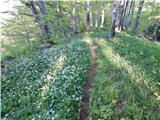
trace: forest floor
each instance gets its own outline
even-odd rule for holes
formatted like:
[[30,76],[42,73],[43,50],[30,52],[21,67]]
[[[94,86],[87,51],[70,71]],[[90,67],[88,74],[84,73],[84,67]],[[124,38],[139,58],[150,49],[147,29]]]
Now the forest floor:
[[96,58],[96,45],[93,45],[91,49],[92,58],[93,62],[91,63],[88,75],[88,79],[85,85],[84,86],[83,90],[83,94],[80,107],[80,110],[78,114],[78,120],[85,120],[87,118],[88,114],[89,98],[89,90],[90,90],[92,86],[93,80],[96,74],[96,66],[95,62]]
[[106,39],[106,33],[94,33],[90,35],[92,41],[96,43],[97,47],[96,52],[96,75],[93,81],[91,89],[89,95],[89,104],[88,113],[89,111],[88,120],[99,120],[97,119],[105,120],[128,120],[132,119],[141,120],[159,120],[160,118],[159,111],[160,113],[160,88],[159,84],[160,72],[160,48],[159,43],[155,43],[150,41],[123,33],[117,34],[114,40]]
[[153,42],[124,33],[117,33],[115,39],[113,40],[106,39],[107,32],[94,32],[92,33],[87,33],[75,39],[62,47],[52,48],[40,51],[34,54],[26,55],[5,66],[4,72],[2,74],[2,112],[1,114],[3,119],[52,119],[54,118],[60,120],[64,119],[75,120],[77,119],[82,120],[86,119],[93,120],[132,120],[130,119],[139,120],[160,120],[160,82],[160,43]]

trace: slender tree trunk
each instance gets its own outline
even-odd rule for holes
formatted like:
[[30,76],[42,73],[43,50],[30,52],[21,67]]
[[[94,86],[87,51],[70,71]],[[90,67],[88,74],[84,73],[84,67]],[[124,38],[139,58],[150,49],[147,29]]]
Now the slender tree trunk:
[[119,19],[118,30],[121,30],[122,28],[123,16],[125,3],[124,1],[120,1],[119,6],[119,11],[118,9],[119,13]]
[[119,1],[118,3],[117,10],[116,21],[115,25],[116,23],[116,27],[119,26],[121,15],[121,1]]
[[103,28],[104,27],[104,23],[105,13],[105,2],[103,0],[102,4],[102,8],[101,19],[101,26],[99,27]]
[[110,37],[112,40],[115,36],[115,32],[116,24],[115,25],[116,21],[117,12],[118,8],[117,10],[117,5],[116,1],[112,1],[111,6],[111,10],[110,8],[111,12],[110,10],[111,14],[111,24]]
[[[36,22],[38,22],[40,26],[40,28],[45,37],[49,38],[49,27],[47,23],[45,22],[44,24],[42,18],[41,19],[40,14],[36,7],[36,2],[32,0],[31,2],[30,0],[30,8],[32,11],[32,13],[35,18]],[[47,12],[44,1],[38,1],[38,3],[37,3],[40,9],[42,14],[47,14]]]
[[123,23],[123,28],[127,29],[126,28],[127,21],[128,17],[128,14],[130,10],[130,5],[129,7],[130,1],[131,0],[127,0],[125,8],[124,18]]
[[76,9],[75,2],[73,2],[72,6],[73,6],[72,10],[71,21],[73,33],[76,33],[77,32],[76,23],[76,17],[75,13]]
[[145,0],[141,0],[139,4],[139,5],[136,17],[134,27],[132,31],[133,33],[137,33],[136,32],[138,28],[140,15],[143,7],[144,1]]
[[90,22],[90,1],[88,1],[85,3],[86,11],[86,20],[85,18],[86,22],[85,20],[86,25],[87,26],[85,26],[87,31],[91,28],[89,27],[90,25],[89,26]]
[[93,27],[93,23],[92,14],[92,3],[90,1],[90,6],[89,4],[90,9],[89,13],[90,19],[90,27]]
[[41,25],[41,20],[42,20],[40,16],[39,17],[39,13],[35,6],[35,2],[34,1],[30,1],[30,8],[34,17],[35,17],[35,20],[39,25],[42,32],[43,33],[44,32],[44,28],[42,24]]
[[48,14],[45,3],[43,0],[39,0],[38,3],[38,5],[42,14],[47,15]]
[[155,41],[160,41],[160,17],[157,21],[155,33],[154,37],[155,39]]
[[41,21],[41,17],[39,15],[38,11],[35,6],[35,2],[34,1],[30,1],[30,7],[32,11],[33,16],[34,15],[36,22],[40,22]]
[[123,20],[121,28],[122,26],[122,30],[124,30],[125,25],[126,21],[126,15],[128,8],[129,0],[127,0],[125,6],[123,17]]
[[135,1],[133,0],[132,5],[131,14],[128,21],[127,29],[130,27],[131,23],[131,19],[133,19],[135,7]]
[[96,0],[96,8],[95,21],[95,26],[97,29],[98,25],[98,2]]
[[128,27],[129,28],[131,21],[131,13],[132,7],[134,3],[134,2],[135,1],[131,0],[130,5],[128,12],[128,13],[125,25],[127,31]]
[[[45,3],[43,0],[39,0],[38,3],[38,5],[42,14],[47,16],[48,14]],[[47,37],[48,39],[49,37],[50,31],[48,23],[46,20],[44,20],[43,25],[44,29],[43,27],[43,32]]]

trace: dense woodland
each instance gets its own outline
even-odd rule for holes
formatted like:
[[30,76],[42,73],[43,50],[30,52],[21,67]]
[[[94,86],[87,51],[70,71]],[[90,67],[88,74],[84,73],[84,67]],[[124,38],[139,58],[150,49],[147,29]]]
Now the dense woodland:
[[[3,19],[0,36],[1,46],[1,119],[4,120],[160,120],[160,30],[160,1],[158,0],[77,0],[56,1],[42,0],[17,0],[13,10],[0,11],[0,14],[7,14],[13,16],[8,19]],[[10,2],[10,0],[3,2]]]

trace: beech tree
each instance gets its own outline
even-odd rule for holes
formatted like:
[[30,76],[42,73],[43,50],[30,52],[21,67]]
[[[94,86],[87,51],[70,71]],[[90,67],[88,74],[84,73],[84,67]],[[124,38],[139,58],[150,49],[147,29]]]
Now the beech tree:
[[139,23],[139,20],[142,9],[143,8],[144,0],[141,0],[139,3],[138,11],[137,12],[134,25],[132,32],[135,33],[136,33]]
[[[133,0],[103,1],[105,0],[99,1],[93,1],[89,0],[83,1],[79,1],[73,0],[65,2],[63,1],[55,1],[35,0],[31,0],[27,2],[24,0],[19,0],[23,3],[23,7],[21,4],[20,10],[21,9],[27,8],[27,10],[19,11],[18,15],[19,14],[24,15],[28,17],[32,20],[32,24],[39,25],[39,27],[35,27],[39,30],[33,30],[36,31],[36,36],[43,38],[41,40],[48,38],[49,38],[53,39],[50,41],[56,41],[61,36],[60,38],[62,39],[66,38],[63,36],[67,35],[69,36],[73,34],[71,33],[76,33],[85,31],[92,30],[94,31],[93,26],[97,28],[101,28],[108,27],[112,32],[111,36],[115,37],[114,36],[116,27],[116,31],[118,27],[119,32],[126,28],[126,30],[130,27],[132,18],[135,17],[135,21],[132,23],[133,29],[130,31],[135,32],[136,32],[138,27],[140,14],[143,6],[144,0],[140,0],[140,2]],[[145,11],[153,12],[152,17],[153,15],[159,13],[157,12],[159,8],[156,0],[152,1],[154,2],[146,2],[145,7]],[[107,26],[104,26],[105,21],[105,17],[110,19],[111,17],[111,26],[107,22]],[[138,10],[136,14],[132,14],[134,13],[135,3],[140,6],[136,9]],[[110,15],[104,10],[109,10],[112,12],[110,17]],[[38,24],[36,24],[33,21],[34,18],[35,20]],[[111,10],[110,8],[106,6],[110,6],[111,4]],[[141,29],[140,30],[140,31],[144,29],[145,29],[145,27]],[[155,27],[152,31],[152,32],[155,31]],[[156,23],[154,23],[154,27],[156,26]],[[13,11],[12,14],[17,12]],[[147,17],[148,13],[144,16]],[[26,7],[26,4],[28,4],[28,7]],[[11,13],[9,10],[7,13]],[[24,28],[26,27],[27,28],[29,26],[25,26]],[[46,40],[49,41],[50,39]],[[115,11],[116,8],[116,13]],[[147,24],[146,27],[147,29]]]

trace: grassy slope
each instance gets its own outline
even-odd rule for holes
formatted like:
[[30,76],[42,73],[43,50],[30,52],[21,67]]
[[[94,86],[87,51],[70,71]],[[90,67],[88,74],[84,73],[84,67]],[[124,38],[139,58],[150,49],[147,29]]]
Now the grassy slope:
[[106,41],[104,38],[104,33],[97,35],[97,39],[95,33],[92,37],[98,45],[97,52],[97,75],[94,81],[94,85],[90,95],[89,118],[91,120],[120,120],[118,119],[131,120],[131,119],[138,120],[144,119],[151,120],[156,120],[160,119],[159,111],[160,109],[160,93],[159,89],[160,75],[160,46],[158,43],[154,43],[136,38],[125,34],[121,34],[113,41]]

